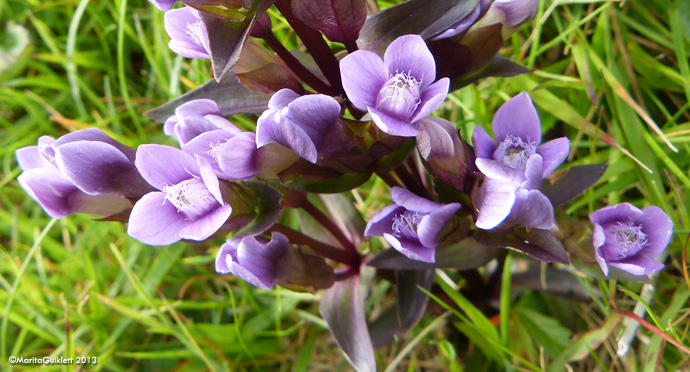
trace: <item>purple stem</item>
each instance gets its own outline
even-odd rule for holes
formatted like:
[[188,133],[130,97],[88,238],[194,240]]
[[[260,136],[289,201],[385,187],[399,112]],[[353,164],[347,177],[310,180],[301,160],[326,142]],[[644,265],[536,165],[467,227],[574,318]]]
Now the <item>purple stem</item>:
[[331,87],[315,75],[297,60],[282,44],[270,30],[262,33],[261,37],[271,48],[286,64],[296,75],[317,92],[320,93],[333,96],[335,93]]
[[309,247],[315,252],[325,258],[328,258],[352,267],[358,267],[361,261],[358,253],[337,248],[321,242],[281,224],[275,224],[269,231],[279,232],[287,237],[291,243],[305,245]]
[[357,248],[354,245],[345,235],[341,229],[326,215],[322,212],[307,199],[305,198],[301,206],[304,210],[308,213],[331,233],[345,249],[354,252],[358,254]]

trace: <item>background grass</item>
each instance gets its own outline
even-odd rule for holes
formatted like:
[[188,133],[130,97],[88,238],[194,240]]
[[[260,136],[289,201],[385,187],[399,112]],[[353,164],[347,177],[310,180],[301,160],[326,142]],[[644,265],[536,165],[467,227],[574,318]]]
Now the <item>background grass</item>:
[[[40,135],[58,136],[82,128],[97,127],[132,147],[142,143],[174,143],[163,135],[161,126],[140,114],[210,79],[209,62],[181,59],[168,50],[161,13],[144,0],[38,1],[0,0],[0,19],[6,27],[0,45],[13,54],[1,56],[7,67],[0,74],[0,365],[9,371],[34,368],[8,365],[8,356],[97,357],[97,364],[81,368],[99,370],[229,370],[324,371],[349,370],[317,313],[318,296],[281,290],[263,291],[212,270],[218,242],[149,247],[127,236],[123,224],[95,221],[80,215],[53,222],[17,185],[16,149],[35,144]],[[625,1],[542,1],[536,18],[512,36],[502,54],[535,70],[532,74],[506,79],[491,78],[453,93],[438,114],[454,122],[468,139],[475,124],[489,127],[496,108],[519,92],[528,89],[538,109],[546,138],[568,135],[572,142],[571,164],[609,162],[607,173],[590,191],[563,207],[559,219],[574,232],[568,239],[580,245],[588,213],[604,205],[627,201],[641,207],[655,203],[674,219],[675,229],[664,272],[653,278],[654,286],[583,278],[579,280],[595,299],[584,302],[531,290],[512,300],[508,295],[512,273],[504,271],[504,293],[495,317],[475,307],[458,292],[456,273],[436,277],[447,302],[456,304],[454,317],[426,316],[416,328],[376,352],[382,369],[415,371],[570,370],[671,371],[690,370],[688,355],[642,327],[625,357],[616,356],[617,342],[626,325],[616,311],[647,305],[650,323],[675,340],[688,346],[690,284],[683,254],[690,224],[690,109],[690,3],[680,0]],[[353,195],[359,209],[368,217],[388,202],[384,184],[373,180]],[[369,314],[375,314],[394,301],[388,282],[379,282],[367,303]],[[294,47],[297,43],[287,26],[274,19],[281,40]],[[251,126],[252,118],[238,117],[232,120]],[[444,309],[432,304],[429,311],[439,315]],[[70,370],[74,367],[47,366],[48,370]],[[510,256],[514,263],[524,263],[520,256]]]

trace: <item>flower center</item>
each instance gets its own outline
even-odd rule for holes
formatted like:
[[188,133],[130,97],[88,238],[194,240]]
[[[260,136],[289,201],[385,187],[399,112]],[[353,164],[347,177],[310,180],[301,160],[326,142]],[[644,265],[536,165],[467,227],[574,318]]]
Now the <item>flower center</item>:
[[507,135],[505,139],[498,145],[494,155],[494,160],[515,169],[525,170],[527,160],[536,153],[536,146],[530,142],[524,142],[521,138],[510,135]]
[[215,160],[217,161],[220,156],[224,151],[227,146],[227,140],[220,140],[214,143],[210,143],[210,150],[206,152],[210,156]]
[[422,216],[416,212],[406,211],[402,214],[394,215],[392,225],[393,235],[399,238],[417,239],[417,232],[416,230],[419,223],[421,222]]
[[648,240],[647,236],[642,230],[640,225],[635,225],[631,222],[624,223],[619,221],[618,223],[607,226],[605,230],[606,234],[606,240],[607,244],[605,249],[606,259],[614,261],[621,260],[636,254],[647,244]]
[[409,121],[413,116],[417,108],[421,102],[420,95],[421,95],[420,88],[422,82],[408,73],[396,71],[396,74],[390,77],[383,87],[379,94],[377,108],[391,115],[401,119]]
[[202,40],[202,36],[204,32],[202,28],[203,25],[201,20],[193,23],[187,23],[185,31],[186,35],[192,40],[192,42],[199,46],[203,46]]
[[218,205],[218,202],[208,190],[202,180],[197,178],[193,178],[181,182],[172,186],[165,186],[162,191],[166,193],[165,200],[170,201],[177,210],[185,215],[187,219],[194,220],[206,214],[211,210]]

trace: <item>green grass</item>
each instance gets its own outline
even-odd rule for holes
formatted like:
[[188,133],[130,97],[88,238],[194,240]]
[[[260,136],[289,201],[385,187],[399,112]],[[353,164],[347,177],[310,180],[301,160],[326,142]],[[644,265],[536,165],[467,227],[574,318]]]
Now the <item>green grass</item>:
[[[35,144],[40,135],[58,136],[82,128],[97,127],[132,147],[142,143],[173,144],[158,125],[140,114],[210,79],[209,62],[181,59],[168,50],[162,15],[144,0],[94,1],[36,1],[0,0],[0,20],[11,21],[28,29],[31,43],[10,69],[0,73],[0,335],[0,366],[10,371],[33,368],[8,365],[8,356],[97,357],[98,363],[84,369],[113,371],[142,370],[331,371],[350,370],[318,315],[317,296],[284,290],[264,291],[214,271],[213,262],[218,242],[150,248],[127,236],[123,224],[95,221],[80,215],[53,222],[17,185],[18,168],[13,153],[19,148]],[[664,272],[653,278],[654,289],[644,301],[642,284],[579,278],[590,293],[602,293],[596,301],[578,301],[530,290],[513,299],[505,291],[519,284],[508,269],[503,271],[505,290],[494,311],[476,307],[456,289],[457,272],[436,279],[453,316],[443,315],[444,307],[432,301],[429,315],[411,331],[376,352],[380,370],[561,371],[567,363],[572,370],[673,371],[690,366],[690,358],[659,335],[641,327],[626,357],[616,356],[616,343],[627,324],[618,311],[632,311],[637,303],[664,336],[688,346],[690,283],[682,255],[690,230],[690,61],[690,7],[682,0],[608,2],[543,0],[537,18],[514,34],[501,54],[535,70],[532,74],[506,79],[490,78],[455,92],[437,114],[453,121],[468,139],[475,125],[489,126],[495,109],[518,92],[528,89],[537,107],[547,139],[567,135],[571,140],[573,164],[610,163],[602,181],[563,208],[560,222],[586,231],[586,214],[609,203],[630,202],[638,206],[659,205],[673,218],[675,229]],[[356,192],[357,207],[368,217],[387,203],[387,187],[377,179]],[[367,304],[369,313],[379,312],[394,301],[387,281],[377,283]],[[295,47],[297,39],[273,17],[280,39]],[[510,254],[514,263],[524,262],[522,256]],[[48,370],[69,370],[73,367],[49,366]],[[251,118],[241,117],[236,121],[251,124]],[[571,235],[572,244],[587,244]]]

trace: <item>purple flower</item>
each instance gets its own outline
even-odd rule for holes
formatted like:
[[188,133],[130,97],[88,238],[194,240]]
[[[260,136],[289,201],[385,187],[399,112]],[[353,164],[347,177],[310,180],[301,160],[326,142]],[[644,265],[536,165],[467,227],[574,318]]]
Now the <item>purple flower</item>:
[[186,152],[192,154],[196,154],[207,160],[216,173],[219,178],[227,180],[246,180],[254,178],[257,174],[256,156],[257,152],[255,137],[254,132],[231,132],[219,129],[203,133],[187,143],[181,148]]
[[485,14],[491,5],[491,0],[480,0],[472,11],[454,24],[450,28],[436,36],[430,40],[439,40],[453,37],[467,30]]
[[175,115],[167,119],[164,125],[164,134],[175,137],[182,147],[187,143],[201,134],[207,132],[222,129],[230,133],[238,134],[242,131],[224,118],[216,102],[209,99],[190,100],[175,109]]
[[131,206],[126,197],[137,198],[152,189],[139,174],[134,165],[135,150],[116,141],[99,130],[94,128],[70,133],[56,140],[48,136],[41,137],[36,145],[17,150],[18,163],[24,172],[18,177],[18,181],[28,194],[42,206],[51,217],[61,218],[74,213],[86,213],[104,215],[110,215],[123,211]]
[[186,5],[184,8],[174,9],[166,11],[164,17],[164,26],[166,31],[171,39],[168,45],[170,49],[183,57],[201,59],[211,59],[208,33],[205,24],[200,18],[199,11]]
[[494,142],[481,126],[476,126],[472,137],[476,158],[475,165],[487,177],[476,195],[479,213],[476,225],[482,229],[492,229],[503,222],[543,229],[550,228],[554,223],[553,208],[549,200],[539,191],[543,179],[552,173],[567,157],[569,150],[568,138],[562,137],[541,145],[541,130],[538,115],[527,93],[523,92],[507,102],[497,111],[491,126],[497,142]]
[[361,50],[353,53],[342,59],[340,64],[343,86],[349,99],[356,108],[368,111],[376,125],[383,131],[392,135],[411,137],[417,135],[418,131],[415,127],[415,122],[427,116],[442,104],[448,92],[450,79],[444,78],[436,82],[436,70],[434,58],[422,38],[417,35],[406,35],[398,38],[389,45],[382,59],[373,52]]
[[473,162],[471,154],[466,143],[460,136],[456,127],[451,123],[444,119],[433,117],[427,117],[418,122],[419,133],[416,138],[417,146],[420,155],[434,171],[438,177],[443,183],[452,187],[457,190],[463,192],[465,180],[468,170],[468,163]]
[[260,288],[271,289],[276,282],[276,277],[289,248],[289,241],[285,236],[273,231],[271,241],[262,238],[248,237],[234,237],[221,246],[216,258],[216,271],[223,274],[230,273]]
[[163,11],[167,11],[172,8],[172,6],[178,1],[176,0],[149,0],[149,2],[156,6],[159,10]]
[[394,204],[386,207],[372,216],[365,229],[365,236],[381,236],[398,251],[410,259],[427,262],[434,262],[436,249],[440,243],[440,234],[442,229],[461,207],[457,202],[445,205],[422,198],[405,189],[398,187],[392,187],[391,196]]
[[136,166],[144,178],[158,190],[144,195],[134,206],[129,219],[128,233],[133,237],[147,244],[154,245],[164,245],[173,243],[182,239],[203,240],[209,237],[221,227],[232,213],[232,207],[223,198],[223,194],[229,194],[227,186],[220,184],[213,170],[206,160],[199,156],[195,157],[175,148],[161,145],[141,145],[137,151]]
[[291,149],[301,157],[312,163],[316,163],[320,155],[327,151],[332,151],[334,146],[339,146],[336,136],[333,131],[338,129],[337,125],[341,107],[332,97],[320,94],[301,96],[288,89],[282,89],[273,95],[268,104],[268,108],[257,121],[256,142],[258,148],[270,143],[276,143]]
[[662,269],[664,265],[655,260],[667,247],[671,239],[673,224],[668,215],[662,210],[655,206],[649,206],[641,210],[628,203],[623,203],[617,205],[605,207],[590,214],[589,217],[594,226],[593,239],[595,258],[604,273],[609,276],[609,266],[628,272],[634,275],[647,275]]
[[503,38],[505,39],[516,30],[519,26],[533,18],[538,10],[539,0],[494,0],[489,7],[483,18],[476,23],[476,28],[488,26],[500,23],[503,26],[502,33]]

